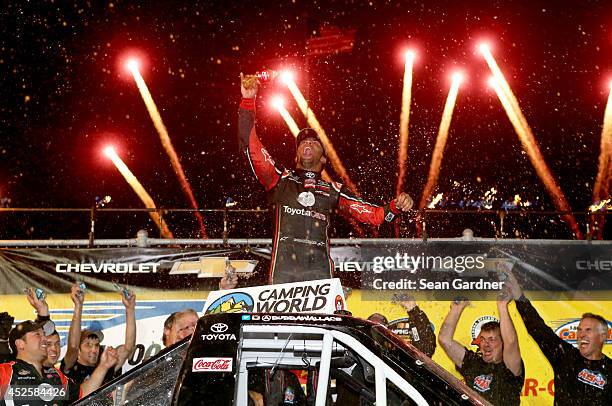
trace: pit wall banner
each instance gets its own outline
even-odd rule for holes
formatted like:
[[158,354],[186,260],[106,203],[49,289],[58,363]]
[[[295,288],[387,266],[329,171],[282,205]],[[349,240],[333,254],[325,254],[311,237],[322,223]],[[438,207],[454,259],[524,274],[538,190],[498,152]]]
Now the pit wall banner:
[[[74,305],[69,297],[70,286],[77,280],[87,285],[82,324],[84,328],[101,329],[105,335],[103,344],[116,346],[124,343],[125,313],[117,286],[127,286],[137,293],[137,349],[123,370],[128,370],[162,349],[163,322],[171,313],[190,307],[200,312],[206,307],[208,294],[215,291],[228,257],[240,277],[240,287],[262,285],[270,262],[265,259],[265,250],[248,254],[241,249],[111,248],[107,249],[22,249],[0,250],[0,312],[9,312],[17,321],[36,318],[23,293],[24,287],[39,287],[46,292],[51,314],[62,339],[63,352]],[[564,245],[557,242],[544,250],[548,253],[537,260],[528,259],[537,253],[534,248],[504,248],[504,252],[519,259],[522,266],[541,277],[563,262],[582,267],[585,278],[599,277],[612,268],[612,244],[595,244],[596,250],[589,252],[589,243],[571,242]],[[375,312],[383,314],[391,321],[407,316],[398,303],[371,295],[371,290],[359,290],[360,271],[354,264],[359,261],[358,247],[334,247],[332,254],[337,266],[345,269],[338,273],[343,286],[352,286],[345,298],[347,307],[355,316],[365,318]],[[515,322],[526,370],[526,379],[522,394],[522,405],[553,405],[552,370],[536,344],[527,333],[515,307],[511,303],[511,316]],[[612,318],[612,294],[605,299],[546,301],[531,300],[543,319],[564,339],[575,343],[575,332],[580,315],[587,312],[599,313],[610,322]],[[479,326],[497,315],[496,301],[473,301],[463,314],[457,328],[455,338],[469,348]],[[450,305],[448,300],[420,300],[416,302],[428,316],[437,334]],[[451,362],[438,344],[433,359],[459,377]],[[612,327],[603,352],[612,358]],[[456,243],[465,252],[478,253],[477,248],[463,242]],[[420,252],[432,254],[432,246],[422,242]],[[554,246],[563,260],[551,258]],[[407,248],[395,245],[406,252],[415,249],[412,241]],[[451,252],[438,245],[438,256]],[[393,251],[381,251],[381,256],[390,256]],[[527,291],[527,297],[534,299],[533,291]],[[398,289],[399,294],[407,293]]]

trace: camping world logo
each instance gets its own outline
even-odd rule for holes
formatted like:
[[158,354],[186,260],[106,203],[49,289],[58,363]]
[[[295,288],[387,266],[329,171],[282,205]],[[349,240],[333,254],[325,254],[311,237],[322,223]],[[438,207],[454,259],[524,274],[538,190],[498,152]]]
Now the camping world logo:
[[241,313],[252,312],[254,307],[254,300],[249,294],[241,292],[236,292],[234,293],[228,294],[221,297],[214,301],[206,311],[206,314],[227,313]]

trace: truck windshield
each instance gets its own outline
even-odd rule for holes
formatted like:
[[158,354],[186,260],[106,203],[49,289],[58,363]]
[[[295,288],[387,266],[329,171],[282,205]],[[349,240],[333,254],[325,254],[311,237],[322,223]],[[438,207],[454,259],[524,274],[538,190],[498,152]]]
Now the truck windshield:
[[189,341],[188,338],[166,349],[156,356],[145,362],[138,368],[134,369],[123,375],[111,383],[78,402],[76,405],[95,405],[100,406],[107,405],[111,406],[124,404],[162,406],[170,405],[176,381],[187,352]]

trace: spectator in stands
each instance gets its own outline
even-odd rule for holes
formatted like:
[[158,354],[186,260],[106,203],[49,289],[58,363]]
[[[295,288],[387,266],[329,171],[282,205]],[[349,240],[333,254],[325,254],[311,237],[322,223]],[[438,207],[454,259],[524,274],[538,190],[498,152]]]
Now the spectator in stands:
[[469,350],[458,342],[453,339],[457,324],[464,309],[470,303],[466,300],[456,300],[451,303],[450,310],[441,327],[438,339],[440,344],[465,380],[467,385],[474,389],[487,400],[496,405],[520,405],[520,395],[524,380],[524,368],[520,353],[516,332],[511,318],[508,311],[508,304],[511,299],[508,292],[503,292],[497,301],[500,322],[488,322],[483,325],[477,339],[480,354]]
[[609,327],[608,323],[602,316],[591,313],[583,314],[577,329],[577,348],[559,337],[544,321],[530,302],[524,295],[521,287],[513,274],[509,273],[506,284],[516,302],[516,306],[528,332],[535,341],[549,362],[554,371],[555,405],[612,405],[612,360],[601,352],[608,335]]
[[2,312],[0,315],[0,363],[8,362],[15,359],[15,357],[12,353],[8,344],[8,338],[14,319],[10,314],[6,312]]
[[[82,383],[90,377],[99,362],[100,345],[104,337],[101,331],[92,330],[88,329],[81,331],[81,321],[85,292],[76,284],[71,287],[71,298],[74,304],[74,311],[68,337],[67,352],[61,364],[61,370],[69,377],[78,383]],[[121,373],[121,369],[125,362],[135,349],[136,339],[136,330],[135,311],[136,297],[133,291],[129,290],[127,295],[121,294],[121,299],[126,311],[126,331],[124,344],[116,348],[118,360],[114,367],[109,369],[104,379],[104,383],[108,382]]]
[[194,333],[199,317],[196,311],[192,309],[186,309],[181,311],[172,313],[166,320],[164,324],[164,330],[162,340],[164,346],[169,347]]

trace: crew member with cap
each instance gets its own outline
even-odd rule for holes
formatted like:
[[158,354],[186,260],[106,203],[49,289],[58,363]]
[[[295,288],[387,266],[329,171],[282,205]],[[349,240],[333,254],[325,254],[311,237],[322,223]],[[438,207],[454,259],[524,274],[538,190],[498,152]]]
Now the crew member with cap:
[[329,253],[328,228],[332,211],[337,208],[347,213],[359,221],[375,225],[391,222],[399,212],[410,210],[414,201],[405,192],[384,206],[378,206],[364,201],[356,196],[340,183],[324,181],[320,176],[327,160],[324,148],[316,132],[309,128],[301,130],[297,136],[296,167],[292,170],[279,168],[263,146],[255,131],[255,102],[259,83],[256,76],[246,76],[241,75],[241,87],[242,99],[239,110],[239,144],[259,182],[263,185],[271,202],[275,207],[275,231],[269,279],[270,283],[282,283],[330,278],[333,272],[333,263]]
[[[82,383],[90,377],[98,364],[100,351],[100,344],[105,337],[101,331],[91,329],[81,330],[81,319],[85,294],[76,283],[71,290],[71,298],[74,304],[74,310],[68,338],[67,351],[65,356],[61,363],[61,370],[69,377],[78,383]],[[135,310],[136,298],[134,292],[130,290],[128,297],[121,293],[121,299],[126,311],[126,324],[125,343],[116,348],[118,360],[114,367],[108,371],[104,379],[104,383],[108,382],[121,372],[123,365],[134,350],[136,342],[136,331]]]
[[8,363],[0,364],[0,405],[30,406],[47,405],[67,405],[92,392],[100,386],[108,369],[112,369],[117,361],[116,353],[110,348],[102,354],[99,365],[92,374],[89,380],[80,386],[66,376],[56,367],[44,365],[47,359],[47,336],[51,336],[55,330],[55,325],[52,321],[38,322],[28,320],[17,324],[9,333],[9,343],[11,350],[16,356],[16,360]]

